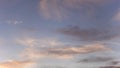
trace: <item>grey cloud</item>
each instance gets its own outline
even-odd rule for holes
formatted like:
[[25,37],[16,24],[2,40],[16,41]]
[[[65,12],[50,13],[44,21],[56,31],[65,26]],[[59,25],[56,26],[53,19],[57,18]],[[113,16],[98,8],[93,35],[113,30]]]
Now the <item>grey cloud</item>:
[[120,66],[106,66],[104,67],[99,67],[102,68],[120,68]]
[[119,64],[120,62],[120,61],[118,61],[112,60],[114,61],[110,61],[108,65],[101,67],[99,68],[120,68]]
[[63,66],[51,65],[45,65],[40,67],[41,68],[67,68]]
[[[91,63],[102,62],[106,62],[110,61],[114,59],[113,57],[103,57],[100,56],[96,57],[91,57],[83,59],[77,62],[80,63]],[[116,63],[115,61],[114,63]]]
[[113,61],[109,63],[112,65],[116,65],[120,63],[119,61]]
[[[74,38],[76,38],[80,40],[91,41],[96,41],[107,40],[111,40],[109,39],[114,38],[118,35],[113,33],[115,32],[113,32],[107,29],[101,29],[103,28],[97,29],[85,29],[81,28],[78,26],[73,26],[75,27],[70,27],[63,29],[58,30],[58,32],[62,33],[68,36],[70,36]],[[112,30],[112,29],[111,28],[111,30]]]

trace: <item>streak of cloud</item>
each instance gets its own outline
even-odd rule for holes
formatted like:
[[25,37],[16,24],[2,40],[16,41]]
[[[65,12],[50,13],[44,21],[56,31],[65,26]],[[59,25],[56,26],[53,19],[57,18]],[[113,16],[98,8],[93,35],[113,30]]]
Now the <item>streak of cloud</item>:
[[64,48],[58,48],[48,49],[48,54],[52,54],[61,55],[68,55],[81,54],[85,54],[94,52],[105,51],[112,50],[108,48],[103,45],[97,44],[93,44],[95,45],[86,45],[82,47],[72,47],[68,48],[70,47]]
[[107,65],[99,67],[102,68],[120,68],[120,61],[118,60],[111,60],[113,61],[109,61],[109,63]]
[[30,47],[34,46],[43,47],[49,47],[56,46],[63,45],[62,42],[61,42],[58,40],[54,38],[44,38],[40,39],[32,38],[27,37],[26,39],[26,37],[24,38],[16,39],[16,42],[19,44],[24,45],[29,47],[30,45]]
[[111,40],[109,39],[114,38],[118,35],[115,34],[115,36],[113,32],[106,29],[107,30],[103,29],[102,31],[102,28],[98,29],[85,29],[78,27],[80,26],[75,26],[73,27],[66,27],[68,28],[58,30],[59,33],[62,33],[68,36],[70,36],[79,40],[88,41],[96,41],[107,40]]
[[120,22],[120,7],[117,13],[113,18],[114,21],[116,21]]
[[93,62],[94,63],[99,62],[103,62],[101,63],[106,62],[113,60],[115,58],[111,57],[103,57],[99,56],[97,57],[91,57],[83,59],[77,62],[80,63],[92,63]]
[[62,1],[56,0],[50,0],[52,1],[46,0],[41,0],[40,3],[40,7],[41,11],[43,11],[46,17],[50,18],[54,17],[55,18],[63,18],[67,16],[71,16],[72,14],[70,13],[75,13],[71,10],[78,10],[79,11],[78,15],[80,15],[84,10],[86,14],[85,13],[86,17],[88,16],[93,17],[96,15],[97,16],[96,12],[99,12],[97,8],[99,7],[96,8],[95,5],[98,6],[100,6],[115,2],[114,0],[89,0],[91,1],[87,0],[73,0],[75,1],[71,0],[60,0]]
[[102,68],[120,68],[120,66],[106,66],[104,67],[99,67]]
[[5,22],[9,24],[14,24],[14,25],[23,23],[23,21],[13,20],[9,20]]
[[40,47],[36,47],[38,48],[34,47],[29,47],[24,50],[22,55],[26,57],[37,59],[44,58],[48,57],[48,56],[52,58],[55,57],[53,58],[64,59],[69,59],[74,58],[75,55],[87,54],[97,52],[111,51],[111,49],[107,47],[103,46],[105,45],[98,44],[94,44],[92,45],[87,45],[80,47],[73,47],[75,46],[69,47],[59,47],[45,48],[40,49],[42,48]]

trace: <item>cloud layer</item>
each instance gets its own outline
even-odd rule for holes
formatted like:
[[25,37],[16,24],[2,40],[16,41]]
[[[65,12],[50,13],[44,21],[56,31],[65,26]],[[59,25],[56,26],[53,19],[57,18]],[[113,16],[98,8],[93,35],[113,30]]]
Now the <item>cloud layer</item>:
[[41,39],[43,40],[32,38],[27,39],[29,38],[19,41],[21,40],[18,40],[17,42],[22,45],[25,45],[26,47],[23,51],[22,55],[31,59],[37,59],[49,57],[54,58],[52,57],[57,58],[67,59],[72,58],[76,55],[86,54],[91,53],[98,52],[107,51],[111,51],[111,48],[107,47],[102,44],[94,44],[79,46],[73,46],[75,45],[71,46],[65,46],[67,45],[63,43],[53,39],[54,40],[48,39],[50,40],[46,39],[47,40],[43,39],[45,40]]

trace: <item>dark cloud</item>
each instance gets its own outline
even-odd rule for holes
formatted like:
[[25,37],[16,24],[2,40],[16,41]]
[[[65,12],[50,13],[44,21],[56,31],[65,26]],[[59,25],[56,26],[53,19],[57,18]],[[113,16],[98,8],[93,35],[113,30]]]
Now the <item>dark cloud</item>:
[[119,61],[113,61],[109,64],[114,65],[116,65],[120,63]]
[[106,66],[104,67],[99,67],[102,68],[120,68],[120,66]]
[[45,65],[40,67],[41,68],[67,68],[63,66],[51,65]]
[[77,62],[80,63],[92,63],[101,62],[105,62],[110,61],[114,59],[113,57],[103,57],[100,56],[96,57],[91,57],[83,59]]
[[113,61],[115,60],[111,61],[109,61],[111,62],[107,65],[99,68],[120,68],[119,64],[120,62],[118,61]]
[[[109,40],[107,39],[111,40],[110,39],[115,37],[116,36],[118,35],[113,33],[115,32],[111,32],[110,30],[106,29],[101,29],[103,28],[97,29],[85,29],[79,27],[79,26],[75,26],[73,27],[69,27],[64,29],[60,29],[59,32],[72,37],[75,38],[79,39],[80,40],[93,41],[94,41]],[[111,28],[111,30],[112,30],[112,29]]]
[[104,67],[99,67],[102,68],[120,68],[120,66],[106,66]]

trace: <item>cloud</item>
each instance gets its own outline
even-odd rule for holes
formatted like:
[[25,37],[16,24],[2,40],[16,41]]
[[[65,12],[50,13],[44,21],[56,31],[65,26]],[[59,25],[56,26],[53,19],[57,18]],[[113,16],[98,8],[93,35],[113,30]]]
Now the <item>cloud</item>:
[[109,64],[114,65],[116,65],[120,63],[119,61],[113,61]]
[[[30,59],[35,59],[33,60],[39,59],[45,57],[46,57],[46,53],[44,53],[44,50],[50,48],[61,46],[63,46],[63,43],[58,40],[54,38],[42,38],[40,39],[28,37],[23,37],[25,38],[20,38],[16,39],[16,43],[20,45],[25,46],[25,49],[23,50],[21,55],[23,56],[21,57],[26,57]],[[65,55],[64,57],[66,57]]]
[[19,38],[21,39],[16,39],[16,43],[27,46],[34,46],[35,45],[37,40],[32,38]]
[[23,21],[13,20],[9,20],[5,22],[9,24],[14,24],[14,25],[23,23]]
[[[84,29],[79,27],[80,26],[67,27],[59,30],[58,30],[58,32],[67,35],[67,36],[70,36],[77,39],[76,39],[83,40],[83,41],[101,41],[101,40],[109,40],[116,37],[117,36],[117,34],[114,34],[114,32],[111,32],[110,30],[107,29],[104,29],[102,30],[102,28],[99,29]],[[112,29],[111,29],[112,30]]]
[[58,39],[52,38],[45,38],[39,39],[35,38],[26,37],[22,38],[16,39],[16,42],[19,44],[24,45],[30,47],[28,46],[32,46],[45,47],[50,47],[54,46],[63,45],[62,42],[61,43]]
[[16,39],[16,42],[21,45],[25,46],[25,49],[22,51],[21,56],[23,57],[27,57],[28,59],[32,59],[37,60],[43,58],[49,58],[64,59],[71,59],[75,57],[76,55],[80,55],[92,53],[101,52],[111,51],[111,48],[108,47],[103,44],[99,43],[90,44],[86,45],[87,44],[82,45],[66,44],[65,43],[60,41],[60,40],[53,38],[41,38],[41,39],[29,37],[22,37],[24,38],[20,38]]
[[102,68],[120,68],[120,66],[106,66],[104,67],[99,67]]
[[42,58],[49,57],[53,58],[51,57],[62,59],[70,59],[74,57],[76,55],[86,54],[91,53],[98,52],[107,51],[111,50],[111,49],[104,46],[104,45],[99,44],[95,44],[93,45],[87,45],[80,47],[73,47],[75,46],[71,47],[59,47],[45,48],[41,49],[40,47],[38,48],[28,48],[24,50],[26,51],[23,51],[23,55],[27,57],[34,58],[40,58],[38,59]]
[[110,64],[100,67],[101,68],[120,68],[120,61],[118,60],[113,60],[108,63]]
[[[111,57],[107,57],[103,56],[104,57],[100,56],[96,56],[98,57],[91,57],[83,59],[77,62],[80,63],[90,63],[103,62],[101,63],[106,62],[113,60],[115,58]],[[115,63],[116,63],[116,62],[115,61]]]
[[66,20],[68,25],[72,25],[74,27],[69,26],[65,26],[65,28],[58,29],[58,33],[60,29],[61,34],[63,34],[74,37],[78,39],[80,39],[84,41],[90,41],[88,40],[94,41],[109,40],[120,34],[119,31],[115,30],[113,24],[112,22],[111,24],[111,19],[113,19],[114,15],[116,15],[117,12],[119,8],[120,1],[118,0],[73,0],[75,1],[71,0],[50,0],[52,1],[46,0],[41,0],[40,2],[40,6],[41,14],[45,14],[43,15],[48,18],[52,18],[54,21],[56,18],[60,20],[63,19],[64,19],[66,23]]
[[48,55],[50,53],[51,54],[55,54],[62,55],[66,54],[70,55],[79,54],[84,54],[94,52],[98,52],[96,51],[100,52],[98,51],[104,51],[105,50],[106,51],[111,49],[107,48],[103,45],[97,44],[93,44],[95,45],[86,45],[82,47],[73,47],[59,48],[55,48],[51,49],[53,48],[49,49],[48,50]]
[[40,67],[41,68],[67,68],[65,66],[61,66],[55,65],[45,65]]
[[[59,18],[57,19],[68,17],[73,16],[73,13],[76,13],[72,11],[76,10],[79,11],[78,15],[80,16],[82,13],[86,15],[86,18],[88,15],[90,19],[91,16],[92,18],[98,15],[97,13],[100,12],[98,9],[100,6],[108,4],[113,3],[116,1],[114,0],[89,0],[91,1],[87,0],[73,0],[75,1],[71,0],[61,0],[63,1],[55,0],[50,0],[52,1],[46,0],[41,0],[40,3],[40,9],[43,13],[45,16],[45,17],[50,18]],[[102,14],[102,11],[101,12]]]
[[107,66],[105,67],[99,67],[102,68],[120,68],[119,66]]
[[113,18],[114,21],[118,21],[119,23],[120,19],[120,9],[118,9],[118,11],[114,17]]
[[32,68],[30,67],[29,66],[33,65],[34,62],[29,60],[17,61],[19,60],[11,60],[13,61],[8,61],[0,63],[0,68]]

